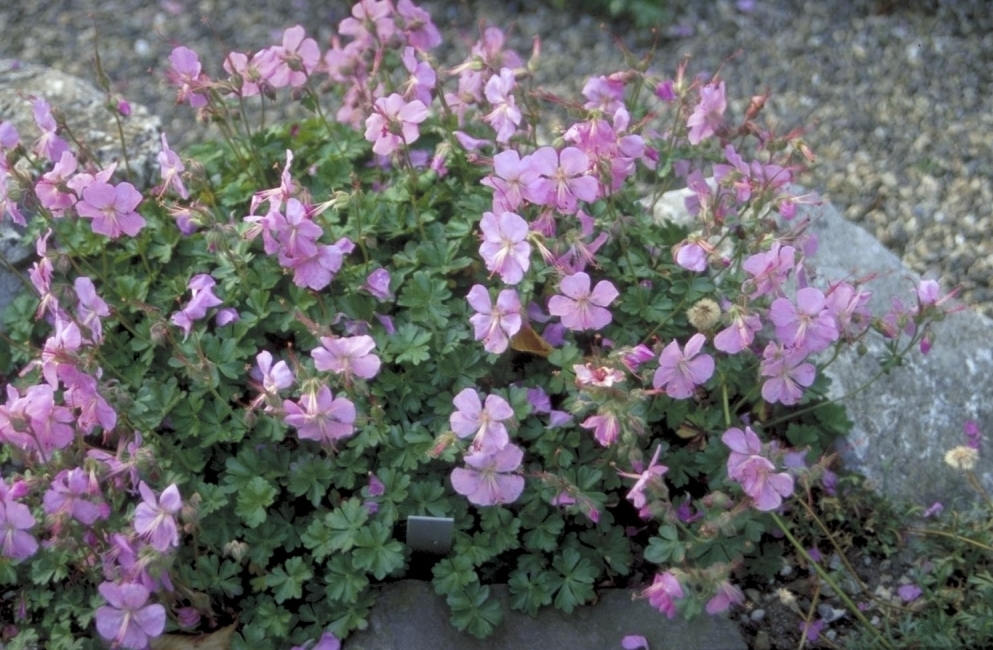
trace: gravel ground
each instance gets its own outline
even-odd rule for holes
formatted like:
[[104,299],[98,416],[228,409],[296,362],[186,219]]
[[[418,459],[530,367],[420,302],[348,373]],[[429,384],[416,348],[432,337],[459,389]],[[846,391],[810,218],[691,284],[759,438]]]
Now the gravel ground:
[[[733,0],[698,2],[674,0],[675,22],[661,27],[655,67],[670,73],[684,53],[692,55],[690,71],[711,74],[719,69],[727,84],[732,110],[741,114],[750,96],[767,89],[773,93],[764,116],[780,133],[802,125],[819,162],[800,181],[832,201],[847,217],[870,230],[917,272],[938,276],[947,287],[961,285],[963,299],[993,317],[993,182],[993,2],[986,0],[841,0],[815,3],[802,0],[752,0],[753,9],[743,12]],[[198,51],[208,73],[217,74],[226,50],[254,51],[278,40],[283,29],[299,22],[325,47],[349,7],[345,0],[258,0],[245,7],[233,0],[63,0],[59,1],[7,0],[0,9],[0,55],[46,65],[91,79],[94,38],[98,33],[103,64],[117,91],[160,115],[174,147],[203,137],[190,109],[173,105],[173,91],[163,87],[162,74],[172,47],[181,43]],[[612,72],[623,64],[611,34],[616,34],[636,52],[646,51],[652,39],[621,24],[602,25],[597,19],[574,12],[555,12],[538,3],[452,0],[425,3],[455,50],[446,55],[452,62],[476,36],[480,19],[501,26],[513,25],[511,44],[526,57],[534,34],[542,35],[542,84],[549,89],[578,91],[588,74]]]

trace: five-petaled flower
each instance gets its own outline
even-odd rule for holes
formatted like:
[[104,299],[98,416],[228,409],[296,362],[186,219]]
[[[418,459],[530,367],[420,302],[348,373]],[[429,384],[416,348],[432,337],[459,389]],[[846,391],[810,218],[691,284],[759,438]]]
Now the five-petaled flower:
[[455,491],[467,497],[471,503],[482,506],[498,505],[515,501],[523,491],[525,482],[522,476],[510,473],[519,467],[523,458],[523,451],[515,445],[509,444],[494,452],[476,451],[465,455],[464,459],[469,468],[457,468],[453,470],[451,478]]
[[517,333],[522,328],[521,305],[517,292],[512,289],[505,289],[500,292],[494,305],[487,290],[484,286],[477,284],[472,287],[467,296],[468,303],[477,312],[469,319],[474,328],[475,339],[484,341],[484,349],[488,352],[496,354],[504,352],[509,344],[509,338]]
[[97,588],[108,604],[100,607],[96,610],[95,617],[97,629],[101,636],[124,648],[139,650],[147,647],[149,639],[161,635],[165,627],[166,617],[165,608],[160,604],[146,604],[150,596],[149,590],[140,584],[130,583],[117,584],[110,582],[104,582]]
[[353,435],[356,412],[355,405],[345,397],[334,398],[329,386],[322,386],[317,393],[307,392],[302,395],[298,403],[285,399],[283,405],[285,412],[284,422],[296,428],[300,439],[311,439],[333,448],[336,442]]
[[485,407],[476,390],[472,388],[465,388],[453,398],[453,403],[458,409],[450,415],[450,426],[457,436],[463,438],[474,435],[472,449],[491,452],[504,448],[509,442],[509,434],[503,422],[512,418],[514,414],[509,402],[497,395],[486,396]]
[[672,573],[668,572],[656,575],[652,585],[643,590],[642,595],[648,598],[650,604],[661,612],[666,614],[671,620],[676,614],[676,607],[675,600],[684,596],[682,587],[678,580]]
[[134,521],[135,531],[149,540],[152,547],[161,552],[165,552],[172,546],[179,546],[179,537],[175,516],[182,507],[182,500],[177,486],[173,483],[169,486],[157,497],[148,485],[143,481],[139,483],[139,491],[144,501],[135,508]]
[[529,229],[526,221],[516,213],[504,212],[498,216],[491,212],[485,212],[480,222],[483,238],[479,251],[485,262],[487,269],[499,275],[505,284],[514,285],[521,281],[529,267],[530,246],[527,241]]
[[763,450],[760,440],[751,428],[746,426],[744,431],[738,428],[728,429],[721,437],[722,442],[731,449],[727,463],[728,476],[741,485],[743,490],[753,501],[755,508],[762,511],[772,511],[780,506],[783,498],[793,494],[793,478],[787,473],[774,473],[775,466],[770,460],[761,455]]
[[80,217],[92,219],[92,231],[116,240],[123,233],[133,237],[146,225],[145,219],[134,210],[143,198],[131,183],[123,182],[115,186],[104,182],[94,181],[82,190],[82,199],[76,203],[76,210]]
[[373,144],[373,152],[386,157],[402,146],[408,146],[417,140],[420,136],[418,125],[428,117],[427,107],[418,99],[407,102],[400,94],[394,93],[387,97],[378,99],[375,103],[375,110],[366,120],[365,138]]
[[712,356],[699,353],[707,337],[698,332],[689,339],[681,352],[676,340],[669,343],[663,350],[659,358],[660,365],[653,376],[653,387],[658,390],[664,386],[667,395],[675,399],[685,399],[693,395],[695,386],[705,383],[712,376],[715,365]]
[[612,320],[611,312],[607,308],[620,293],[609,280],[602,280],[590,291],[591,278],[584,271],[562,278],[560,288],[563,295],[557,295],[550,297],[548,305],[549,313],[560,317],[563,325],[571,330],[601,329],[609,324]]

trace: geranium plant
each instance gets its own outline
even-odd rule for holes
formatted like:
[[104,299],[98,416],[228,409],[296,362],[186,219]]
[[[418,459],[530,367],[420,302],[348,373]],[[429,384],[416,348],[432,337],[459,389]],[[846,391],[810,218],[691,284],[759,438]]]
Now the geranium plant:
[[[531,88],[539,47],[527,62],[505,47],[501,30],[488,26],[461,66],[440,69],[429,53],[441,40],[428,15],[409,1],[362,0],[325,50],[296,25],[280,42],[252,54],[232,53],[211,73],[187,47],[171,53],[169,80],[181,102],[221,127],[225,138],[177,155],[161,137],[161,184],[139,190],[119,166],[99,167],[67,123],[56,123],[42,97],[33,100],[41,137],[32,143],[3,125],[3,211],[38,237],[29,290],[7,311],[3,370],[12,374],[0,412],[0,578],[6,647],[143,647],[162,632],[210,632],[236,623],[233,648],[335,643],[366,624],[376,584],[404,576],[410,555],[401,532],[408,516],[452,517],[455,548],[432,567],[434,587],[450,603],[453,625],[482,638],[499,626],[503,611],[487,585],[505,581],[513,608],[531,613],[551,604],[569,613],[608,585],[632,585],[667,615],[721,612],[743,598],[735,582],[776,570],[782,543],[774,535],[798,477],[830,478],[830,443],[847,429],[844,410],[824,399],[831,353],[879,329],[892,340],[890,364],[929,338],[928,324],[948,311],[934,284],[922,283],[911,302],[875,319],[866,311],[867,291],[856,281],[810,284],[813,245],[796,213],[793,173],[810,153],[796,133],[778,136],[758,124],[761,97],[734,123],[719,79],[689,80],[682,62],[672,78],[659,78],[643,63],[588,80],[580,98],[551,98]],[[245,106],[287,99],[300,99],[314,117],[270,126],[252,123]],[[651,208],[663,191],[688,186],[692,227],[657,221]],[[543,115],[566,110],[568,129],[540,141]]]

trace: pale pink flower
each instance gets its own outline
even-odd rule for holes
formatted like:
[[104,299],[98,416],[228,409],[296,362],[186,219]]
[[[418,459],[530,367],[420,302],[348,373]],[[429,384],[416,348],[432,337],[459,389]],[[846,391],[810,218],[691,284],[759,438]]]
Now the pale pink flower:
[[[38,549],[38,541],[27,531],[37,523],[28,506],[14,501],[14,497],[4,480],[0,479],[0,555],[15,560],[23,560],[35,554]],[[0,423],[3,417],[0,412]]]
[[466,455],[464,459],[469,468],[457,468],[453,470],[451,478],[454,491],[467,497],[471,503],[481,506],[499,505],[513,502],[519,497],[523,490],[525,482],[522,476],[510,473],[519,467],[523,458],[523,451],[515,445],[509,444],[493,452],[477,451]]
[[755,314],[750,314],[737,307],[731,307],[731,322],[729,326],[714,336],[713,344],[716,349],[729,354],[736,354],[752,345],[755,335],[762,327],[761,319]]
[[517,106],[513,91],[516,86],[516,82],[513,71],[507,68],[503,68],[498,75],[494,75],[487,81],[484,91],[485,97],[492,107],[492,111],[483,117],[484,121],[497,131],[496,141],[500,143],[507,143],[521,121],[521,111]]
[[368,334],[354,337],[320,337],[323,347],[312,350],[311,355],[315,362],[315,367],[321,371],[329,371],[344,375],[347,381],[352,375],[365,379],[370,379],[378,373],[381,363],[380,358],[371,352],[375,347],[375,342]]
[[802,388],[809,387],[816,377],[816,368],[811,364],[805,362],[806,354],[802,349],[786,349],[771,341],[765,348],[760,366],[760,376],[769,378],[762,385],[762,397],[769,403],[779,402],[785,405],[793,405],[799,401],[803,393]]
[[796,250],[791,246],[783,246],[778,242],[774,242],[768,252],[754,254],[747,259],[741,267],[753,277],[746,281],[743,290],[748,286],[754,286],[748,297],[753,299],[764,295],[781,293],[781,287],[796,264]]
[[430,106],[432,99],[432,91],[436,88],[437,76],[435,71],[428,62],[418,60],[414,47],[406,47],[401,56],[401,61],[409,76],[403,87],[403,94],[406,99],[415,99],[420,101],[426,106]]
[[450,427],[459,438],[474,436],[472,449],[489,453],[506,447],[509,443],[509,434],[504,422],[513,418],[514,413],[508,402],[498,395],[487,395],[485,402],[485,407],[476,390],[472,388],[465,388],[453,398],[453,403],[457,410],[450,415]]
[[579,200],[591,203],[599,198],[599,182],[592,176],[588,175],[590,164],[587,154],[575,147],[566,147],[560,153],[550,147],[542,147],[530,155],[531,167],[541,176],[527,186],[525,197],[533,203],[555,207],[560,213],[571,214],[576,212]]
[[384,44],[395,32],[396,28],[392,17],[393,9],[389,0],[360,0],[353,5],[350,17],[343,19],[339,25],[338,32],[343,35],[349,35],[359,39],[374,35]]
[[298,403],[284,399],[283,406],[286,413],[284,423],[297,428],[299,438],[314,440],[334,448],[335,443],[354,434],[356,414],[355,405],[345,397],[334,398],[329,386],[322,386],[316,394],[309,392],[303,394]]
[[314,39],[305,37],[305,30],[301,25],[296,25],[285,30],[283,34],[282,45],[269,48],[271,55],[267,62],[268,66],[261,64],[264,68],[263,75],[273,87],[280,88],[288,86],[298,88],[306,84],[308,77],[316,68],[321,58],[319,47]]
[[202,93],[208,80],[201,72],[201,64],[197,53],[186,47],[180,46],[173,49],[169,57],[170,68],[167,72],[167,76],[173,85],[178,86],[177,97],[177,103],[189,102],[190,106],[194,108],[201,108],[207,105],[207,97]]
[[159,199],[170,187],[184,200],[188,199],[189,195],[181,176],[184,171],[185,167],[179,157],[169,146],[164,132],[160,134],[162,149],[156,156],[160,166],[160,172],[162,179],[162,184],[158,195]]
[[57,124],[51,112],[51,108],[48,102],[41,98],[35,97],[31,99],[35,123],[43,133],[34,144],[33,151],[36,155],[43,157],[50,161],[54,162],[60,159],[63,153],[69,150],[68,144],[62,138],[57,135]]
[[252,376],[261,382],[263,389],[266,393],[274,395],[291,386],[294,380],[294,375],[285,361],[281,360],[274,364],[272,354],[267,351],[262,351],[257,356],[257,369],[253,370]]
[[484,341],[484,349],[489,353],[499,354],[505,351],[509,344],[509,338],[516,334],[522,327],[521,306],[516,290],[504,289],[499,294],[495,305],[491,302],[490,294],[484,286],[477,284],[472,287],[467,296],[468,303],[477,313],[470,317],[470,322],[473,326],[475,339]]
[[619,370],[601,366],[595,366],[591,363],[581,364],[576,364],[572,366],[576,376],[576,385],[581,388],[593,386],[594,387],[611,387],[615,384],[625,380],[625,375]]
[[675,600],[684,597],[683,590],[677,578],[668,571],[662,574],[657,574],[652,585],[643,590],[642,595],[648,598],[651,605],[672,619],[677,612]]
[[591,292],[590,287],[591,277],[583,271],[561,279],[560,290],[565,295],[556,295],[549,298],[548,308],[551,315],[560,317],[563,325],[571,330],[602,329],[612,321],[612,315],[607,307],[618,297],[619,293],[613,284],[607,280],[599,281]]
[[97,294],[92,280],[84,276],[78,276],[74,282],[75,291],[78,299],[77,308],[77,316],[80,324],[84,326],[89,330],[94,342],[102,342],[102,326],[101,319],[110,316],[109,306]]
[[629,491],[626,498],[640,511],[646,504],[646,497],[644,493],[645,489],[654,484],[661,485],[661,478],[668,471],[668,467],[656,462],[661,452],[661,445],[658,445],[648,465],[644,470],[637,474],[622,472],[617,472],[620,476],[637,479]]
[[529,267],[530,246],[527,241],[529,229],[526,221],[516,213],[504,212],[498,218],[493,212],[485,212],[480,222],[483,238],[479,251],[485,262],[488,270],[498,274],[506,284],[515,285],[521,281]]
[[686,122],[689,128],[688,141],[693,145],[699,144],[702,140],[713,135],[722,122],[722,116],[727,106],[725,96],[725,83],[722,81],[717,84],[708,84],[700,87],[700,101]]
[[707,251],[697,242],[688,241],[680,245],[677,249],[675,255],[675,262],[681,267],[694,272],[700,273],[707,270]]
[[169,485],[158,498],[150,487],[143,481],[139,483],[139,491],[144,501],[136,507],[134,515],[134,527],[136,532],[148,540],[153,548],[161,552],[165,552],[171,547],[179,546],[179,536],[175,516],[182,507],[182,500],[177,486],[173,484]]
[[716,594],[708,601],[705,608],[708,614],[714,615],[726,611],[732,604],[741,605],[744,601],[744,596],[741,589],[725,580],[718,585]]
[[429,12],[413,4],[412,0],[398,0],[395,11],[404,19],[404,30],[408,43],[412,46],[423,51],[429,50],[441,44],[442,38],[439,31],[433,23]]
[[50,516],[67,515],[86,526],[90,526],[98,519],[106,519],[110,513],[110,509],[101,497],[98,486],[95,495],[91,490],[89,478],[84,470],[80,468],[60,472],[50,485],[43,498],[43,505],[46,514]]
[[783,498],[791,495],[793,491],[793,478],[787,473],[774,473],[775,466],[771,461],[761,455],[763,451],[761,441],[750,427],[746,427],[744,431],[738,428],[728,429],[721,437],[722,442],[731,449],[727,463],[728,477],[742,485],[744,492],[753,500],[755,508],[762,511],[770,511],[780,507]]
[[802,350],[809,354],[826,349],[833,342],[838,339],[839,334],[835,320],[826,305],[825,296],[819,289],[812,287],[804,287],[797,292],[795,305],[789,299],[781,297],[774,300],[770,306],[769,317],[776,326],[776,336],[785,347],[794,347]]
[[146,604],[150,596],[149,590],[143,585],[131,583],[117,584],[105,581],[97,588],[108,604],[96,609],[95,618],[97,629],[102,637],[121,647],[136,650],[141,650],[147,647],[150,638],[158,637],[164,631],[166,619],[166,609],[160,604]]
[[418,124],[424,121],[429,114],[424,103],[417,99],[407,102],[400,94],[394,93],[387,97],[376,100],[373,113],[366,119],[365,139],[373,143],[373,152],[380,155],[388,156],[400,147],[408,146],[419,138]]
[[606,411],[595,415],[590,416],[580,424],[581,427],[593,430],[595,439],[604,447],[608,447],[615,442],[621,431],[621,424],[619,419],[615,413]]
[[653,376],[653,387],[658,390],[664,386],[667,395],[675,399],[685,399],[693,395],[695,386],[703,384],[712,376],[715,366],[713,358],[709,355],[699,353],[707,338],[698,332],[687,341],[684,350],[680,350],[678,342],[674,340],[665,347],[659,357],[660,365]]
[[496,154],[493,159],[493,174],[485,177],[479,182],[494,189],[493,204],[493,212],[499,214],[505,212],[515,212],[521,205],[523,201],[523,194],[528,185],[536,181],[539,177],[538,172],[532,169],[530,157],[521,158],[520,153],[513,148]]
[[92,230],[115,240],[123,233],[134,238],[147,223],[135,210],[143,198],[131,183],[124,182],[114,186],[103,182],[95,181],[82,190],[82,198],[76,205],[76,210],[80,217],[92,219]]

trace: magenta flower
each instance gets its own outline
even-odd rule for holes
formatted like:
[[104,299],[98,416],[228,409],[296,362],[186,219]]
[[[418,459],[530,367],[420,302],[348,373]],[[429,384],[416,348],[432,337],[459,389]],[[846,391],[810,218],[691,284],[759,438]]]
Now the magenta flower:
[[296,428],[299,438],[314,440],[334,448],[335,443],[354,434],[354,424],[356,417],[356,410],[354,404],[346,398],[334,398],[330,389],[326,386],[322,386],[317,393],[307,392],[301,396],[299,403],[284,399],[283,406],[286,413],[284,419],[285,423]]
[[764,295],[781,293],[781,287],[796,264],[795,249],[790,246],[783,246],[778,242],[774,242],[768,252],[754,254],[743,263],[742,268],[752,276],[743,286],[743,292],[749,284],[754,286],[748,297],[753,299]]
[[816,377],[816,369],[811,363],[805,363],[806,353],[800,349],[786,349],[770,341],[763,353],[763,360],[760,365],[760,376],[769,378],[762,384],[762,398],[771,403],[779,402],[785,405],[793,405],[799,401],[803,393],[802,388],[809,387]]
[[529,229],[526,221],[516,213],[504,212],[498,218],[493,212],[485,212],[480,222],[483,238],[479,251],[485,262],[488,270],[498,274],[506,284],[514,285],[520,282],[529,267],[530,246],[527,241]]
[[721,437],[722,442],[731,449],[727,463],[728,477],[739,483],[746,494],[753,500],[755,508],[762,511],[770,511],[780,507],[783,498],[791,495],[793,491],[793,478],[787,473],[773,473],[775,467],[771,461],[762,456],[762,445],[758,437],[750,427],[746,427],[744,431],[735,427],[728,430]]
[[509,338],[518,332],[522,325],[521,313],[522,308],[516,291],[510,288],[500,291],[495,306],[491,301],[490,295],[486,288],[477,284],[471,288],[467,297],[468,303],[477,313],[469,319],[474,328],[475,340],[484,340],[484,349],[488,352],[496,354],[504,352],[509,344]]
[[922,594],[922,590],[917,586],[913,584],[904,584],[897,588],[897,593],[904,602],[907,603],[914,601]]
[[42,134],[33,146],[33,153],[54,162],[60,159],[63,153],[69,150],[68,144],[62,138],[57,135],[57,123],[52,115],[49,103],[41,98],[32,98],[33,115],[35,122]]
[[620,293],[609,280],[602,280],[590,291],[591,278],[584,271],[564,277],[560,284],[561,295],[552,296],[549,300],[548,307],[551,315],[560,317],[563,325],[572,330],[601,329],[612,321],[612,315],[607,308]]
[[98,387],[99,368],[96,377],[70,366],[62,372],[62,379],[68,388],[65,392],[64,399],[66,406],[80,410],[76,422],[77,428],[85,434],[91,433],[96,425],[100,425],[105,432],[112,431],[116,425],[118,415],[114,409],[99,392]]
[[136,236],[147,223],[135,210],[143,198],[131,183],[124,182],[114,186],[104,182],[95,181],[83,189],[82,198],[75,206],[80,217],[92,219],[93,232],[102,234],[112,239],[118,238],[122,233],[132,237]]
[[485,407],[476,390],[472,388],[465,388],[453,398],[453,403],[457,410],[450,415],[450,426],[458,437],[465,438],[473,434],[472,450],[487,452],[494,452],[509,445],[509,434],[503,422],[512,418],[514,414],[508,402],[498,395],[486,396]]
[[179,546],[179,537],[175,517],[182,506],[182,500],[176,484],[171,484],[157,497],[148,485],[143,480],[139,485],[139,491],[144,501],[136,507],[134,517],[134,526],[137,533],[149,540],[151,546],[160,552],[166,552],[170,547]]
[[594,202],[599,198],[599,184],[596,178],[587,174],[590,168],[588,155],[576,147],[567,147],[560,152],[550,147],[542,147],[530,155],[531,167],[541,176],[527,186],[525,197],[533,203],[555,207],[560,213],[571,214],[576,212],[579,200]]
[[[38,551],[38,543],[32,535],[26,531],[33,527],[36,523],[28,506],[14,501],[14,497],[10,492],[6,483],[0,478],[0,555],[15,560],[23,560],[33,555]],[[0,420],[4,416],[0,412]]]
[[393,296],[390,287],[391,277],[389,271],[383,268],[379,268],[369,274],[365,282],[360,287],[371,294],[378,300],[383,301],[390,300]]
[[365,379],[370,379],[378,373],[381,363],[379,357],[371,353],[375,346],[375,341],[368,335],[336,338],[332,337],[321,337],[322,348],[312,350],[311,355],[314,359],[316,368],[321,371],[331,371],[344,376],[348,382],[353,375]]
[[643,635],[627,635],[621,639],[621,645],[624,650],[650,650],[648,640]]
[[723,114],[726,108],[725,85],[722,80],[719,84],[708,84],[700,88],[700,101],[688,119],[687,124],[689,128],[688,141],[694,145],[698,144],[704,139],[713,135],[720,126]]
[[124,648],[142,650],[148,646],[149,639],[161,635],[165,628],[166,616],[165,608],[160,604],[146,604],[150,596],[149,590],[140,584],[126,583],[118,585],[110,582],[104,582],[97,588],[108,604],[98,608],[95,615],[97,629],[101,636]]
[[808,354],[823,350],[840,337],[834,317],[827,308],[824,294],[818,289],[811,287],[799,289],[796,298],[796,306],[786,298],[778,298],[772,302],[768,315],[775,325],[777,338],[786,347],[794,347]]
[[648,598],[651,605],[672,619],[676,613],[675,599],[681,598],[685,595],[677,578],[668,571],[662,574],[657,574],[652,585],[643,590],[642,595]]
[[476,505],[483,506],[511,503],[519,497],[523,490],[525,482],[522,476],[508,473],[517,469],[523,460],[523,451],[515,445],[508,444],[499,450],[492,452],[477,451],[466,455],[464,459],[469,468],[457,468],[453,470],[451,478],[454,491],[467,497],[470,502]]
[[402,146],[408,146],[419,138],[418,124],[424,121],[429,114],[424,103],[416,99],[408,103],[401,95],[394,93],[389,96],[376,100],[374,111],[366,120],[365,138],[373,143],[373,152],[386,157]]
[[50,383],[32,385],[27,389],[24,396],[20,396],[16,389],[11,385],[7,386],[7,403],[0,406],[0,441],[6,442],[23,449],[31,449],[40,451],[45,459],[49,458],[53,450],[65,448],[73,441],[75,433],[71,424],[76,420],[70,408],[55,405],[55,392]]
[[659,358],[660,365],[653,376],[653,387],[658,390],[664,386],[667,395],[675,399],[685,399],[693,395],[695,386],[705,383],[712,376],[714,369],[714,359],[709,355],[699,353],[707,338],[698,332],[687,341],[685,348],[681,351],[677,341],[673,340],[663,350]]

